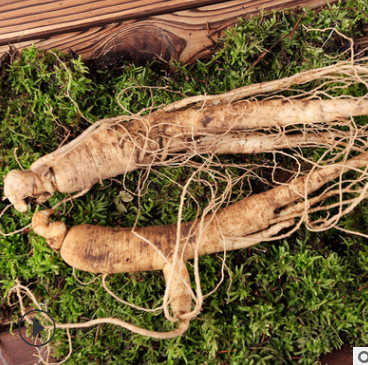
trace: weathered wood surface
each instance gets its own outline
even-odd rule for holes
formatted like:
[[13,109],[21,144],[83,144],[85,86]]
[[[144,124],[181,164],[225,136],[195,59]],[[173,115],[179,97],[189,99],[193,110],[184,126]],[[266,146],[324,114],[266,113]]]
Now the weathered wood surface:
[[[37,364],[39,359],[37,355],[39,355],[35,347],[26,344],[20,337],[18,329],[14,327],[13,331],[14,335],[11,335],[8,330],[0,332],[0,348],[2,357],[5,359],[6,363],[3,362],[0,355],[0,365],[30,365]],[[27,337],[25,333],[27,328],[23,327],[21,329],[22,335],[28,342],[33,342],[32,338]],[[56,362],[55,359],[49,358],[51,362]],[[40,351],[44,351],[44,347],[40,347]],[[38,340],[36,344],[41,344]],[[44,353],[43,356],[47,356]]]
[[[191,1],[187,0],[177,1],[136,1],[133,5],[125,0],[115,1],[108,1],[110,5],[108,9],[99,9],[100,15],[95,8],[107,2],[102,0],[92,3],[91,13],[86,11],[87,4],[82,7],[81,1],[74,0],[70,6],[70,1],[53,2],[46,6],[36,18],[41,18],[30,27],[30,20],[29,9],[20,9],[21,13],[11,15],[1,14],[5,6],[14,9],[24,3],[39,4],[41,0],[25,0],[12,3],[8,0],[8,5],[0,5],[0,46],[0,54],[6,52],[9,48],[8,44],[13,43],[16,48],[29,47],[32,43],[43,49],[51,49],[56,48],[66,52],[70,48],[84,59],[108,58],[116,54],[128,56],[134,60],[148,62],[158,58],[166,61],[170,59],[178,59],[184,64],[206,56],[213,52],[213,45],[223,34],[225,28],[235,24],[239,17],[245,17],[258,12],[262,8],[269,10],[277,8],[307,7],[314,8],[334,2],[326,0],[270,0],[266,1],[254,0],[235,0],[223,2],[215,1]],[[137,18],[86,29],[91,24],[100,21],[101,24],[108,20],[118,19],[123,20],[132,17]],[[112,6],[124,6],[132,7],[109,15],[105,12]],[[72,29],[79,26],[82,30],[51,36],[58,32]],[[160,12],[166,12],[180,8],[188,9],[180,11],[152,16],[147,15]],[[73,8],[75,13],[67,23],[67,15]],[[18,15],[17,24],[10,25],[10,19],[15,20]],[[42,34],[49,34],[43,38],[31,38]],[[211,5],[198,7],[204,3],[211,3]],[[84,11],[76,12],[80,5]],[[49,19],[44,19],[47,14],[53,16]],[[189,9],[194,3],[198,8]]]
[[[366,35],[361,37],[360,37],[354,40],[354,44],[359,46],[363,49],[368,48],[368,36]],[[368,30],[368,29],[365,29],[366,33]]]
[[336,350],[329,354],[325,355],[322,356],[320,361],[321,365],[353,365],[353,351],[351,347],[350,349],[348,349]]
[[21,39],[29,39],[47,35],[75,30],[81,27],[85,28],[98,25],[135,18],[138,16],[147,16],[166,13],[220,2],[223,0],[133,0],[96,0],[92,1],[78,0],[60,0],[56,1],[44,0],[2,0],[0,4],[0,43],[6,43],[15,42]]
[[[11,310],[7,307],[5,305],[1,308],[0,313],[0,331],[1,333],[4,329],[5,328],[14,321]],[[35,308],[32,306],[29,305],[25,307],[25,312],[33,311]],[[28,318],[32,318],[34,317],[31,313]],[[18,319],[20,319],[21,318],[21,314],[20,313]]]

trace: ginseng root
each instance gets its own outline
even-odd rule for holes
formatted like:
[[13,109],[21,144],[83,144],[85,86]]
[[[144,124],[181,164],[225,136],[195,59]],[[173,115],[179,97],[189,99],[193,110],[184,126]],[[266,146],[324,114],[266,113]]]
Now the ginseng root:
[[[29,171],[12,170],[6,176],[4,182],[4,197],[10,200],[18,211],[27,211],[27,205],[24,200],[27,196],[37,198],[37,202],[44,202],[57,191],[64,193],[85,192],[93,185],[103,180],[141,168],[163,164],[171,154],[181,152],[184,158],[207,153],[224,154],[241,153],[245,154],[271,152],[287,148],[306,147],[315,145],[330,146],[344,145],[345,141],[351,137],[351,132],[338,130],[334,126],[347,125],[350,117],[368,114],[368,100],[364,98],[343,97],[327,100],[321,100],[317,93],[314,100],[310,96],[302,98],[282,98],[266,100],[248,100],[211,106],[197,105],[181,110],[158,110],[146,116],[119,117],[101,121],[94,124],[78,137],[68,144],[34,162]],[[365,66],[349,64],[341,68],[345,74],[356,74],[357,82],[368,72]],[[366,137],[366,133],[363,129],[354,131],[354,137]],[[255,90],[267,90],[267,82],[256,88],[254,84],[248,87]],[[337,72],[338,68],[328,68],[325,74]],[[318,74],[317,70],[308,77],[312,80]],[[344,82],[344,76],[339,79],[335,76],[334,81]],[[243,88],[238,90],[240,96],[245,92]],[[279,80],[280,85],[288,84],[283,80]],[[236,96],[237,90],[233,90],[231,95]],[[230,96],[223,94],[226,100]],[[321,125],[321,130],[315,127]]]
[[[63,222],[49,223],[53,210],[40,211],[34,215],[32,224],[35,232],[46,238],[54,249],[60,249],[60,254],[64,261],[74,268],[90,272],[103,274],[158,270],[163,270],[166,282],[169,287],[168,293],[174,317],[165,312],[168,319],[180,322],[181,329],[187,328],[189,320],[199,313],[201,298],[195,297],[191,289],[185,262],[198,256],[248,247],[269,239],[285,228],[293,226],[296,218],[301,218],[299,225],[313,209],[311,205],[329,198],[334,194],[341,195],[344,191],[340,189],[330,190],[308,200],[308,195],[318,190],[328,182],[337,178],[350,169],[360,171],[366,178],[366,172],[359,169],[368,165],[368,151],[345,162],[323,167],[310,172],[305,176],[295,178],[292,182],[249,197],[198,220],[177,225],[134,228],[113,228],[90,225],[80,225],[70,228],[67,232]],[[162,334],[147,332],[146,335],[159,338],[165,336],[172,337],[173,333]],[[196,309],[191,310],[193,297],[196,301]],[[363,199],[366,195],[367,185],[361,191]],[[88,321],[84,326],[93,325]],[[72,324],[66,328],[74,328]],[[63,329],[63,324],[57,326]],[[341,207],[346,203],[340,202]],[[341,211],[339,217],[345,212]]]

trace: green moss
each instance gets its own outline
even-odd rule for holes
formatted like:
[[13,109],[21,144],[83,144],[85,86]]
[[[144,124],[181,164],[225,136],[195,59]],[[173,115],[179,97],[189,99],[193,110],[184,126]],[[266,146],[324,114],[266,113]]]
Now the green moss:
[[[225,280],[216,292],[206,299],[201,313],[182,337],[165,341],[149,339],[110,325],[101,326],[97,336],[97,328],[71,331],[75,351],[68,364],[104,363],[119,364],[316,364],[320,355],[341,347],[342,343],[362,345],[368,341],[367,309],[368,289],[365,283],[368,269],[368,250],[361,236],[347,235],[335,230],[324,233],[307,233],[304,228],[286,241],[227,254]],[[15,148],[24,168],[43,155],[52,151],[66,138],[73,139],[90,124],[66,95],[70,81],[69,92],[86,118],[93,122],[102,118],[124,114],[116,100],[116,95],[125,88],[131,88],[120,96],[121,105],[133,113],[153,105],[167,104],[185,96],[206,93],[221,93],[241,86],[288,76],[297,72],[330,64],[335,56],[344,57],[345,41],[335,33],[310,31],[304,28],[335,28],[350,37],[360,35],[367,20],[368,9],[365,1],[348,1],[316,12],[304,9],[266,14],[240,21],[235,28],[228,30],[219,50],[211,59],[188,66],[176,65],[175,74],[163,75],[150,68],[124,63],[119,70],[107,70],[91,74],[82,62],[57,53],[70,70],[71,77],[55,55],[42,53],[32,48],[25,50],[20,58],[10,66],[1,78],[0,105],[0,176],[18,167],[14,157]],[[6,293],[17,277],[40,298],[57,322],[79,322],[86,319],[114,316],[146,328],[163,331],[170,330],[174,325],[164,320],[163,312],[144,313],[118,303],[105,292],[99,279],[84,287],[72,277],[72,269],[45,245],[45,241],[31,232],[26,231],[21,234],[0,238],[0,305],[6,302]],[[183,185],[194,170],[188,167],[161,168],[149,175],[140,204],[138,226],[170,224],[176,222],[181,189],[176,183]],[[114,202],[122,188],[118,183],[107,181],[67,206],[62,218],[69,225],[88,223],[116,226],[133,226],[138,212],[138,198],[125,203],[126,213],[119,213]],[[107,282],[117,295],[138,305],[150,307],[159,305],[165,288],[162,272],[111,275]],[[188,188],[200,206],[187,197],[182,218],[188,222],[207,205],[211,189],[198,182],[193,182]],[[200,258],[200,270],[204,294],[214,289],[220,277],[222,262],[216,255]],[[363,202],[354,212],[341,221],[345,229],[366,231],[368,222],[367,203]],[[0,228],[8,232],[31,223],[32,212],[21,214],[12,209],[1,218]],[[242,165],[270,158],[265,154],[261,156],[222,156],[221,162]],[[55,355],[64,355],[69,351],[65,331],[57,330],[55,337]],[[127,175],[125,183],[128,189],[135,191],[140,172],[136,171]],[[240,181],[229,198],[235,201],[246,196],[247,189]],[[367,90],[353,86],[343,91],[358,96]],[[78,271],[78,276],[86,283],[95,275]],[[240,176],[242,168],[227,168],[229,175]],[[46,205],[53,205],[63,198],[63,194],[56,194]],[[168,87],[167,90],[142,88],[142,86]],[[203,172],[201,178],[211,182],[211,177]],[[225,182],[219,184],[219,195],[225,187]],[[43,209],[32,202],[31,210]],[[358,123],[365,124],[367,119],[363,116]],[[7,202],[1,200],[0,209],[4,208]],[[311,151],[318,158],[320,150]],[[310,88],[317,85],[313,83],[303,87]]]

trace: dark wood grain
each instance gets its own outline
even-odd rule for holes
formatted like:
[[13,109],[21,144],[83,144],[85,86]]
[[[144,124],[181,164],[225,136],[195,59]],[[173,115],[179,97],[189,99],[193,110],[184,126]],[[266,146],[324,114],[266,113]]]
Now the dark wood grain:
[[321,365],[353,365],[353,348],[349,349],[335,350],[334,352],[322,356],[320,361]]
[[16,1],[4,0],[0,2],[0,44],[12,43],[21,40],[33,39],[40,36],[60,33],[93,26],[140,17],[171,12],[221,2],[221,0],[105,0],[92,0],[88,1],[82,0],[20,0]]
[[[368,47],[368,35],[364,35],[366,36],[362,36],[354,40],[355,45],[360,46],[362,50],[363,49],[364,49]],[[368,30],[368,29],[366,30],[367,32]]]
[[[252,0],[233,0],[219,3],[214,1],[211,5],[171,13],[130,20],[81,30],[69,33],[26,41],[15,42],[14,46],[18,48],[28,47],[33,43],[38,47],[46,50],[55,48],[65,51],[72,50],[81,55],[83,59],[100,59],[115,57],[115,55],[128,56],[135,61],[149,62],[156,58],[165,61],[176,59],[184,63],[188,63],[207,56],[214,50],[214,43],[224,34],[224,29],[235,24],[239,17],[243,18],[259,12],[261,8],[268,10],[279,8],[304,7],[314,8],[334,2],[326,0],[270,0],[266,1]],[[0,54],[5,52],[9,49],[8,45],[0,47]],[[190,2],[184,1],[181,3],[189,5]],[[143,14],[137,12],[136,17]],[[198,6],[203,2],[197,1]]]
[[[7,365],[32,365],[38,362],[39,358],[37,357],[38,353],[35,347],[26,344],[21,338],[19,334],[18,329],[13,330],[14,335],[10,334],[9,330],[4,331],[0,333],[0,347],[1,353],[5,360]],[[27,328],[23,327],[21,329],[22,335],[28,342],[33,342],[32,338],[27,337],[25,333]],[[0,356],[0,365],[5,365],[1,358]],[[55,360],[51,361],[55,363]],[[39,340],[37,343],[40,344]],[[42,352],[43,347],[41,347]]]

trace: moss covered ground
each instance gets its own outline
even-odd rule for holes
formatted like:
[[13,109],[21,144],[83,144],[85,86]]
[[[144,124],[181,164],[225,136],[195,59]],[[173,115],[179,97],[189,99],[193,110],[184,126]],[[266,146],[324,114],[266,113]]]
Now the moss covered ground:
[[[71,331],[74,351],[67,364],[317,364],[320,355],[348,345],[368,344],[368,284],[368,246],[362,237],[332,230],[324,233],[309,233],[303,228],[286,240],[226,254],[225,280],[217,291],[206,299],[201,314],[192,322],[188,331],[179,338],[161,341],[140,336],[111,325]],[[190,66],[172,65],[169,72],[158,65],[141,66],[125,61],[111,68],[97,69],[70,55],[41,52],[32,48],[12,57],[12,64],[3,59],[0,77],[0,177],[19,167],[15,158],[15,149],[21,165],[26,169],[38,158],[56,149],[63,140],[70,141],[90,125],[80,113],[92,121],[123,114],[115,96],[124,88],[130,88],[119,100],[132,113],[153,105],[167,104],[184,97],[204,93],[215,94],[253,83],[277,79],[302,71],[331,64],[333,56],[344,60],[349,44],[335,32],[307,31],[307,28],[335,28],[351,38],[363,35],[368,22],[368,3],[362,0],[344,2],[315,11],[300,9],[292,11],[267,13],[239,22],[235,28],[228,30],[213,57]],[[88,285],[82,285],[73,277],[71,268],[45,244],[45,240],[25,229],[21,234],[0,238],[0,308],[17,318],[19,307],[8,307],[7,293],[16,278],[29,287],[57,322],[78,322],[88,319],[114,316],[146,328],[162,331],[171,329],[162,312],[144,313],[118,303],[102,287],[100,278]],[[148,177],[146,194],[141,198],[139,211],[136,198],[129,202],[116,202],[122,187],[117,181],[106,181],[66,207],[66,214],[60,216],[69,225],[87,223],[111,226],[131,227],[139,214],[138,226],[164,225],[176,222],[181,188],[192,171],[187,167],[154,169]],[[119,296],[138,305],[150,307],[159,305],[164,291],[164,280],[161,271],[113,275],[108,280],[108,285]],[[29,224],[33,212],[55,204],[65,196],[57,193],[43,207],[29,200],[30,212],[23,214],[11,209],[0,220],[1,231],[9,232]],[[221,276],[222,254],[200,258],[200,265],[203,293],[212,292]],[[357,231],[368,232],[368,204],[364,202],[349,215],[342,219],[341,226]],[[54,354],[61,359],[69,352],[65,331],[57,330],[53,343]],[[191,183],[189,190],[200,204],[200,211],[208,202],[209,189],[199,183]],[[270,158],[266,153],[259,156],[221,156],[221,162],[239,164]],[[198,207],[189,198],[185,202],[183,220],[195,219]],[[126,184],[133,192],[136,187],[140,171],[127,174]],[[233,201],[246,197],[247,192],[240,183],[233,188]],[[92,274],[77,271],[78,278],[86,283],[94,278]],[[357,95],[367,91],[353,86],[346,92]],[[70,82],[70,95],[78,107],[65,95]],[[168,89],[146,89],[141,86],[167,87]],[[234,167],[227,170],[235,176],[239,170]],[[269,187],[259,184],[254,187],[260,191]],[[6,206],[7,201],[0,201],[0,210]],[[367,123],[363,116],[359,121]]]

